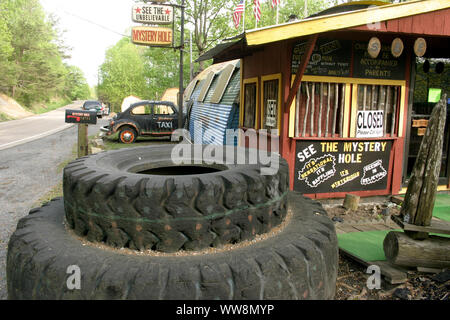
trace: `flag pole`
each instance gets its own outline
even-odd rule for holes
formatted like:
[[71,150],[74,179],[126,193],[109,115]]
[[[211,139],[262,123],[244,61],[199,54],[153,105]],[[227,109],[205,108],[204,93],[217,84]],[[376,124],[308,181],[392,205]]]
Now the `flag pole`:
[[246,4],[246,0],[244,0],[243,3],[244,4],[243,9],[243,20],[242,18],[243,26],[243,33],[245,33],[245,20]]
[[278,22],[279,20],[278,21],[279,15],[279,11],[278,7],[279,9],[279,4],[277,4],[276,9],[276,23],[278,26]]

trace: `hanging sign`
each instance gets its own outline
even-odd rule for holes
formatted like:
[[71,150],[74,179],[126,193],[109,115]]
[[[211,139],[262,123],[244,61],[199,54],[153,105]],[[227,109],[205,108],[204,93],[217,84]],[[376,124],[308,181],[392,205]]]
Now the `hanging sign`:
[[142,44],[150,46],[154,45],[155,46],[171,46],[173,42],[173,30],[169,28],[151,27],[143,26],[138,27],[132,27],[132,42],[136,44]]
[[310,141],[298,140],[296,144],[295,173],[294,190],[308,194],[376,190],[382,190],[387,188],[388,184],[388,171],[392,141],[370,141],[366,140],[362,141]]
[[358,111],[357,115],[356,130],[356,137],[360,138],[371,137],[382,137],[384,134],[383,126],[384,122],[384,110],[371,110],[369,111]]
[[377,58],[381,50],[381,45],[380,40],[376,37],[372,37],[369,41],[367,48],[367,50],[371,58]]
[[277,101],[268,99],[267,101],[266,118],[266,126],[269,127],[276,127],[277,125],[276,121],[277,107]]
[[149,4],[143,3],[138,3],[133,5],[132,10],[132,19],[134,22],[152,24],[171,24],[173,21],[173,7],[168,5]]
[[427,48],[426,40],[423,38],[417,38],[414,44],[414,51],[416,55],[416,56],[420,57],[424,56],[425,53]]

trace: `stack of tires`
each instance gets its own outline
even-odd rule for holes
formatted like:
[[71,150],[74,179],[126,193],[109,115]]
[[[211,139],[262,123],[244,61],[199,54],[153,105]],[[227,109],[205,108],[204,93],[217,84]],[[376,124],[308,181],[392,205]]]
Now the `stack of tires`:
[[[245,165],[212,155],[192,156],[192,163],[180,165],[173,164],[174,144],[103,152],[75,160],[64,168],[64,198],[55,199],[40,208],[31,210],[29,215],[19,221],[17,229],[10,239],[7,260],[7,282],[9,299],[330,299],[334,297],[338,258],[337,240],[334,226],[319,203],[289,191],[288,165],[281,157],[271,157],[280,163],[271,174],[261,175],[261,170],[269,166],[259,163],[249,164],[253,151],[231,147],[223,147],[223,154],[245,154]],[[78,270],[80,278],[77,288],[69,285],[72,270]]]

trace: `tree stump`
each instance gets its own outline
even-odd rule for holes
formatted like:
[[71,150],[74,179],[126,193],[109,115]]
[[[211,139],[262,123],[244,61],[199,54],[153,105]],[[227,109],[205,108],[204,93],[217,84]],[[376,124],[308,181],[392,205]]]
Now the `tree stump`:
[[[446,119],[446,107],[447,99],[445,94],[433,110],[427,128],[425,135],[421,143],[418,155],[412,171],[406,194],[400,212],[400,217],[402,221],[420,226],[429,226],[431,221],[434,205],[441,166],[441,162],[444,130]],[[428,234],[423,232],[408,232],[407,234],[416,239],[423,239],[427,238]]]
[[403,232],[390,231],[384,239],[383,246],[386,258],[389,262],[400,266],[417,267],[438,268],[440,269],[450,267],[450,238],[431,236],[425,240],[419,241],[412,239]]
[[345,197],[343,204],[343,207],[347,209],[353,210],[357,210],[359,205],[360,197],[355,195],[350,194],[346,194]]

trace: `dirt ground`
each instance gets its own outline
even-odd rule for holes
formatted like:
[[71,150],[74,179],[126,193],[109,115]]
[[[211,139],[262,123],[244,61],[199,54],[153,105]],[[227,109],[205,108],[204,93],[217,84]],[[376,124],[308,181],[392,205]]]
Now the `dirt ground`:
[[[344,255],[340,254],[336,294],[335,299],[340,300],[445,300],[450,301],[450,269],[441,272],[436,274],[413,271],[408,272],[408,281],[402,284],[393,285],[386,281],[382,278],[380,289],[368,289],[366,283],[370,274],[366,273],[366,267],[358,263]],[[357,223],[373,224],[386,222],[390,223],[390,215],[399,213],[400,207],[387,200],[374,203],[360,204],[359,209],[355,211],[348,210],[337,204],[323,204],[329,215],[333,220],[337,226],[345,224],[350,225]]]

